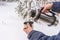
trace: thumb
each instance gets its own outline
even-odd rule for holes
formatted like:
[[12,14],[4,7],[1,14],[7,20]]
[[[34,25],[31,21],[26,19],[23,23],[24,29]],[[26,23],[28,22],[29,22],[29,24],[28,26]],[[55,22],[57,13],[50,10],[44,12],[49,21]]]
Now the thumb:
[[44,13],[47,9],[45,6],[42,11]]
[[27,22],[27,27],[30,28],[31,28],[30,24],[28,23]]

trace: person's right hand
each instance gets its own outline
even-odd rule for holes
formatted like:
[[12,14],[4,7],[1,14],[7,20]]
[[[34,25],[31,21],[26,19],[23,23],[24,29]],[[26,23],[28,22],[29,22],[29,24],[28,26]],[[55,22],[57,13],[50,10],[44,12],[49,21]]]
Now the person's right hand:
[[45,13],[47,12],[52,8],[53,4],[54,3],[49,3],[51,4],[47,4],[43,6],[43,8],[42,12]]

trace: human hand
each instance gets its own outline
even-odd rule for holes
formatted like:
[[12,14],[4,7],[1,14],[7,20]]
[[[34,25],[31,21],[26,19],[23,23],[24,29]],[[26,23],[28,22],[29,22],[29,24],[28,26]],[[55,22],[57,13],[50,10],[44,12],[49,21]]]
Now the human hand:
[[53,4],[54,3],[49,3],[51,4],[47,4],[43,6],[43,8],[42,12],[45,13],[47,12],[52,8]]
[[29,34],[33,29],[28,22],[27,24],[25,24],[23,29],[26,34]]

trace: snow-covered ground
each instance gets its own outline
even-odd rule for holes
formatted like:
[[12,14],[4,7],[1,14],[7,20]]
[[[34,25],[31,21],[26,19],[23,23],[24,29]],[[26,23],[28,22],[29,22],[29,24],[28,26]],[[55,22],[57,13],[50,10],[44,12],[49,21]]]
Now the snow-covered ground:
[[[24,28],[23,24],[23,20],[20,16],[19,18],[17,12],[16,14],[16,9],[15,8],[17,7],[17,3],[15,2],[11,2],[13,3],[5,3],[4,5],[0,5],[0,40],[28,40],[27,37],[27,36],[23,31],[23,26]],[[46,25],[42,23],[43,24],[38,24],[34,23],[34,29],[42,32],[46,34],[47,35],[54,35],[58,33],[60,29],[60,24],[59,26],[60,22],[57,26],[58,27],[49,27]]]
[[0,40],[21,40],[26,39],[24,35],[23,31],[21,27],[24,27],[20,25],[22,24],[19,22],[23,22],[20,20],[19,21],[18,14],[14,12],[16,12],[15,8],[17,7],[17,3],[13,2],[11,3],[5,3],[4,5],[0,5]]

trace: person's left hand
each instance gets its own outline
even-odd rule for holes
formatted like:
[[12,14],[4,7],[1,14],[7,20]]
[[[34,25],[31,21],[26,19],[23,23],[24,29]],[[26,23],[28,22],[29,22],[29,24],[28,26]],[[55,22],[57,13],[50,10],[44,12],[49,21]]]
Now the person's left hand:
[[33,29],[28,22],[27,24],[25,24],[23,29],[26,34],[29,34]]
[[43,7],[43,8],[42,12],[45,13],[46,13],[52,8],[53,4],[54,3],[48,3],[50,4],[45,4]]

